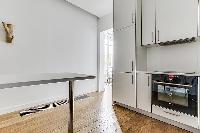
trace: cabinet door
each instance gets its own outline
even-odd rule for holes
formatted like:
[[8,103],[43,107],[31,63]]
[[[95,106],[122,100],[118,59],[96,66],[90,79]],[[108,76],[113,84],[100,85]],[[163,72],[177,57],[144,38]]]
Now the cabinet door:
[[136,107],[136,95],[135,82],[135,78],[132,74],[120,73],[114,73],[113,76],[113,101],[115,101],[122,104],[132,107]]
[[135,64],[134,59],[135,61],[135,26],[133,26],[131,27],[121,31],[114,31],[114,62],[113,71],[116,72],[130,72],[134,70]]
[[154,44],[156,40],[155,37],[156,37],[155,32],[156,31],[155,26],[156,22],[155,21],[155,10],[156,12],[155,8],[156,10],[155,4],[156,6],[156,0],[142,0],[142,45]]
[[137,73],[137,108],[138,108],[145,111],[151,112],[151,74],[139,73]]
[[135,8],[136,10],[135,6],[136,6],[135,4],[136,0],[114,0],[114,30],[118,30],[123,28],[134,24],[135,18]]
[[175,40],[188,38],[195,37],[197,36],[198,18],[198,0],[156,0],[156,6],[157,34],[157,39],[158,43],[161,42],[171,41]]

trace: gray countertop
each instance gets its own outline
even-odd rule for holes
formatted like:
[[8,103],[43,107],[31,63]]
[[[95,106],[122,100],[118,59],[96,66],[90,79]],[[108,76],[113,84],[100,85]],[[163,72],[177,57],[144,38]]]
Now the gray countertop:
[[0,75],[0,89],[3,89],[17,87],[27,86],[36,85],[52,83],[63,82],[71,81],[75,80],[79,80],[94,79],[95,77],[96,76],[91,76],[83,74],[69,73],[41,73],[41,74],[17,75]]
[[190,74],[186,72],[185,73],[183,72],[179,72],[167,73],[160,71],[138,71],[135,73],[139,73],[152,74],[169,74],[178,75],[191,76],[195,76],[200,77],[200,73],[190,73]]

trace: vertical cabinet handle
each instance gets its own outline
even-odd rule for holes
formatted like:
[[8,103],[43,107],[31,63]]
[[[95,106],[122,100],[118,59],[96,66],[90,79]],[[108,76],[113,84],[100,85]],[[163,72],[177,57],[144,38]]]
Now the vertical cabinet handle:
[[152,32],[152,42],[154,42],[154,32]]
[[158,41],[160,41],[160,31],[158,29]]
[[150,78],[148,74],[148,88],[150,84],[150,80],[149,82]]
[[132,60],[131,65],[131,70],[134,71],[134,62]]
[[134,81],[133,77],[134,78],[132,74],[132,84],[134,84],[133,81],[134,83],[133,79]]

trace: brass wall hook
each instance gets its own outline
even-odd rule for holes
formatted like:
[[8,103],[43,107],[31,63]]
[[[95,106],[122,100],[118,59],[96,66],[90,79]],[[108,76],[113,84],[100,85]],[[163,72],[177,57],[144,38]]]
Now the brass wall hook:
[[8,24],[4,22],[2,22],[4,28],[6,33],[6,42],[8,43],[12,43],[14,38],[13,31],[13,25],[12,24]]

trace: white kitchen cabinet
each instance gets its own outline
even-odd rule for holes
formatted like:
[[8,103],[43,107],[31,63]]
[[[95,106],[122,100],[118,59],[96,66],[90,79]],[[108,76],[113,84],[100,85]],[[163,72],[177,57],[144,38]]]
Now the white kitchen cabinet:
[[124,30],[118,31],[114,31],[114,62],[113,71],[118,72],[129,72],[133,71],[133,67],[135,66],[135,61],[134,63],[135,57],[135,26],[131,26],[133,27],[127,28]]
[[135,58],[135,25],[133,25],[129,27],[124,29],[125,30],[115,30],[114,33],[114,57],[113,76],[113,101],[132,107],[136,107],[136,86],[135,69],[136,65]]
[[156,21],[157,43],[162,42],[170,41],[188,38],[197,37],[198,17],[198,0],[156,0]]
[[143,72],[138,72],[137,75],[137,108],[138,108],[145,111],[150,112],[151,112],[151,74],[147,74]]
[[114,0],[114,30],[118,30],[132,25],[135,23],[135,14],[136,4],[136,0]]
[[142,0],[142,45],[153,44],[170,41],[189,38],[196,37],[197,37],[198,29],[198,0]]
[[155,38],[156,36],[155,31],[157,30],[155,29],[156,23],[155,19],[156,7],[156,3],[155,5],[156,0],[142,0],[142,45],[144,45],[155,44],[156,42]]
[[113,76],[113,101],[135,108],[136,106],[136,95],[135,80],[135,76],[133,74],[129,73],[114,73]]

